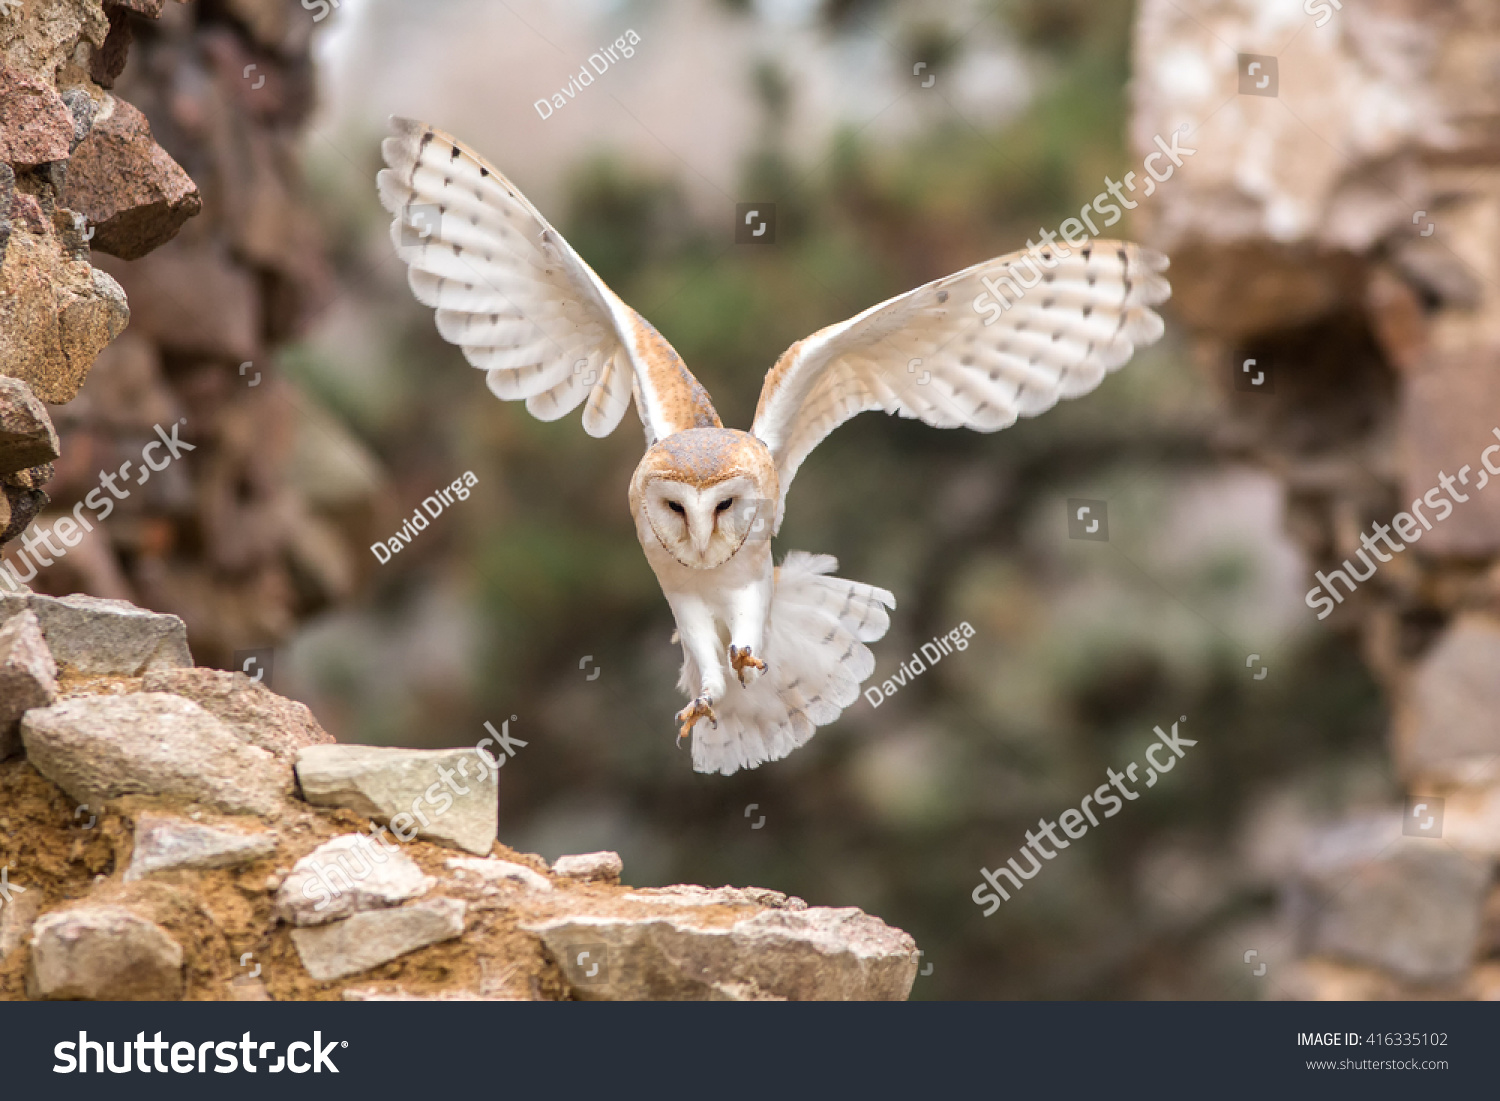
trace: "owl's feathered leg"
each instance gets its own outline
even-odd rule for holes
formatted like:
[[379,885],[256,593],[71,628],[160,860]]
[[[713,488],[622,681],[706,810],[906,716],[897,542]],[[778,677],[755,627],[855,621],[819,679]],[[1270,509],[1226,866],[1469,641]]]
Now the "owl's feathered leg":
[[772,577],[771,564],[767,555],[765,578],[729,594],[728,620],[730,643],[727,653],[729,667],[739,680],[742,687],[748,687],[767,671],[767,663],[756,655],[765,653],[765,632],[772,592]]
[[[875,658],[866,644],[882,637],[889,627],[893,596],[881,588],[832,576],[837,566],[835,558],[792,551],[777,571],[770,613],[765,618],[764,644],[768,670],[743,690],[732,689],[714,700],[718,723],[714,729],[700,723],[693,732],[693,760],[696,771],[726,775],[784,757],[811,738],[818,726],[834,722],[844,710],[858,701],[862,684],[874,671]],[[697,669],[691,659],[685,662],[681,687],[690,694],[696,690]],[[743,650],[743,634],[736,641],[736,649]]]
[[700,719],[708,719],[716,728],[719,723],[712,707],[726,692],[724,668],[719,656],[720,640],[712,609],[704,600],[692,595],[682,595],[672,602],[681,640],[698,674],[698,683],[688,687],[688,691],[696,691],[696,696],[690,704],[677,713],[676,719],[680,725],[679,739],[690,736],[694,726]]

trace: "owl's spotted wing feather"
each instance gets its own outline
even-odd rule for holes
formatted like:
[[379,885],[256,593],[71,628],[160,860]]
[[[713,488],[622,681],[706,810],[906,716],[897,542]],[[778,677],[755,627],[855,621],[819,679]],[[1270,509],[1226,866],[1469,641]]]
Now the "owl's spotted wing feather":
[[1044,411],[1061,399],[1091,392],[1106,374],[1127,362],[1137,347],[1155,342],[1164,331],[1160,317],[1150,308],[1169,297],[1166,257],[1131,244],[1096,240],[1064,257],[1042,248],[1043,261],[1032,260],[1024,251],[980,263],[875,306],[846,321],[824,329],[787,349],[766,377],[751,432],[768,446],[776,462],[781,492],[775,523],[779,529],[789,485],[806,456],[836,427],[861,412],[879,409],[940,427],[966,427],[989,433]]
[[470,364],[486,371],[489,389],[503,400],[525,400],[529,411],[543,421],[561,418],[587,399],[582,419],[586,432],[599,437],[614,431],[633,395],[650,443],[687,428],[721,425],[706,394],[667,342],[607,287],[510,181],[468,147],[442,131],[412,120],[392,119],[393,135],[381,145],[387,167],[377,175],[381,202],[395,217],[390,231],[398,256],[409,265],[409,284],[418,301],[435,309],[439,334],[460,347]]

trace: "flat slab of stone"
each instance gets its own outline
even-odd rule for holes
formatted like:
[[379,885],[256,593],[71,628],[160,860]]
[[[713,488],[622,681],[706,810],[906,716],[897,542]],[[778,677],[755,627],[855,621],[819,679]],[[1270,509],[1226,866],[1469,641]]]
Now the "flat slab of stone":
[[56,665],[41,633],[39,622],[33,612],[25,611],[0,624],[0,761],[22,750],[19,728],[20,719],[26,711],[50,705],[57,697]]
[[272,855],[276,849],[276,835],[270,832],[251,833],[205,825],[188,819],[164,815],[143,815],[137,818],[132,859],[123,877],[126,882],[137,880],[154,873],[186,868],[208,869],[234,866]]
[[316,981],[332,981],[370,969],[430,945],[461,936],[463,932],[466,906],[460,899],[435,898],[414,903],[399,909],[364,912],[332,924],[293,930],[291,936],[303,965]]
[[706,908],[695,907],[675,913],[638,917],[600,913],[563,915],[522,923],[521,928],[539,935],[560,966],[575,995],[584,1000],[905,1000],[915,977],[919,957],[912,937],[855,908],[765,909],[730,923],[712,919]]
[[258,978],[249,978],[245,976],[239,976],[227,984],[229,1000],[233,1001],[256,1002],[268,1002],[273,1000],[266,985]]
[[512,997],[494,997],[466,991],[441,992],[430,994],[414,994],[399,990],[390,992],[365,988],[361,989],[347,989],[342,992],[342,1000],[358,1002],[366,1001],[381,1002],[456,1002],[515,1001],[523,999]]
[[1289,899],[1289,910],[1303,953],[1372,966],[1414,982],[1440,982],[1460,976],[1475,960],[1490,877],[1488,861],[1460,853],[1439,839],[1402,836],[1400,812],[1358,818],[1315,836],[1305,851]]
[[[1398,499],[1410,501],[1426,492],[1438,471],[1456,473],[1469,464],[1477,471],[1480,451],[1497,440],[1490,434],[1496,423],[1493,412],[1500,399],[1500,381],[1494,368],[1493,349],[1480,341],[1471,346],[1442,350],[1426,348],[1421,368],[1403,379],[1403,399],[1399,405],[1397,445],[1392,454],[1399,461],[1405,493]],[[1435,556],[1487,558],[1500,551],[1500,504],[1495,494],[1469,491],[1460,484],[1455,491],[1469,498],[1419,539],[1422,551]],[[1420,243],[1427,255],[1462,282],[1474,282],[1473,272],[1461,258],[1430,239],[1414,236],[1401,251],[1406,261],[1421,255],[1410,251]],[[1471,472],[1469,485],[1480,475]]]
[[498,799],[497,772],[486,765],[473,749],[422,750],[352,745],[324,745],[305,748],[298,754],[296,770],[304,799],[315,805],[342,807],[391,825],[393,832],[407,841],[414,835],[483,856],[490,852],[498,831]]
[[471,878],[483,886],[494,887],[513,886],[535,891],[548,892],[553,891],[553,885],[542,875],[523,865],[495,858],[484,859],[474,858],[449,858],[444,863],[461,880]]
[[30,764],[81,803],[101,804],[124,795],[164,795],[231,813],[272,814],[292,785],[291,770],[260,749],[245,745],[208,712],[188,700],[161,693],[139,694],[75,698],[26,713],[21,724],[22,738]]
[[608,883],[619,883],[623,870],[623,863],[618,853],[607,851],[561,856],[550,866],[553,874],[561,878]]
[[1394,749],[1400,774],[1409,780],[1419,778],[1467,785],[1500,779],[1500,638],[1500,621],[1478,613],[1459,616],[1420,662],[1404,698],[1398,702],[1394,724]]
[[119,1000],[168,1000],[180,998],[183,991],[183,950],[162,927],[123,908],[111,906],[82,906],[43,915],[34,924],[31,942],[31,966],[35,989],[41,997],[52,999]]
[[659,888],[640,888],[621,896],[623,900],[666,906],[756,906],[774,909],[807,910],[809,905],[802,898],[766,888],[725,886],[717,888],[709,888],[694,884],[677,884]]
[[9,902],[0,897],[0,963],[27,940],[32,926],[41,907],[40,893],[32,889],[16,892],[13,885]]
[[75,594],[59,598],[32,593],[0,594],[0,623],[28,609],[37,617],[54,659],[61,665],[86,674],[139,676],[152,669],[193,665],[183,622],[179,617],[147,611],[126,602]]
[[143,678],[143,689],[148,692],[166,692],[191,700],[211,713],[244,742],[272,753],[288,764],[295,764],[298,751],[308,746],[334,743],[335,739],[323,729],[306,705],[280,696],[240,672],[201,668],[164,668],[148,671]]
[[277,891],[273,912],[278,919],[300,926],[324,924],[361,912],[395,907],[430,890],[436,881],[423,873],[412,859],[398,850],[389,850],[365,835],[356,833],[333,838],[299,860]]

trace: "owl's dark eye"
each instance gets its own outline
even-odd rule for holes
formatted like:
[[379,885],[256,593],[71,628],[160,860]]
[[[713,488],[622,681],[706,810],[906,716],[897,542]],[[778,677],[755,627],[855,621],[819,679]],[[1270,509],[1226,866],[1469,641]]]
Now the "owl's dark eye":
[[668,501],[668,507],[678,514],[685,514],[685,510],[681,503],[674,501]]
[[723,512],[730,508],[733,503],[733,498],[722,500],[716,507],[716,512]]

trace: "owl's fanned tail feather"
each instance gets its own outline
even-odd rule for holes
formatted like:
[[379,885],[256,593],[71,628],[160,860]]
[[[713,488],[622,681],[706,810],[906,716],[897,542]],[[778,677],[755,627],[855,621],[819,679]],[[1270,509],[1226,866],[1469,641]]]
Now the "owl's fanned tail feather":
[[[865,644],[880,639],[888,629],[895,600],[890,591],[831,576],[838,563],[832,556],[791,551],[776,574],[764,655],[769,671],[744,689],[732,678],[724,697],[713,704],[719,725],[700,719],[693,729],[692,752],[695,771],[727,775],[784,757],[811,739],[817,727],[831,723],[858,698],[862,682],[872,674],[876,660]],[[691,698],[701,678],[690,657],[685,661],[680,686]]]

